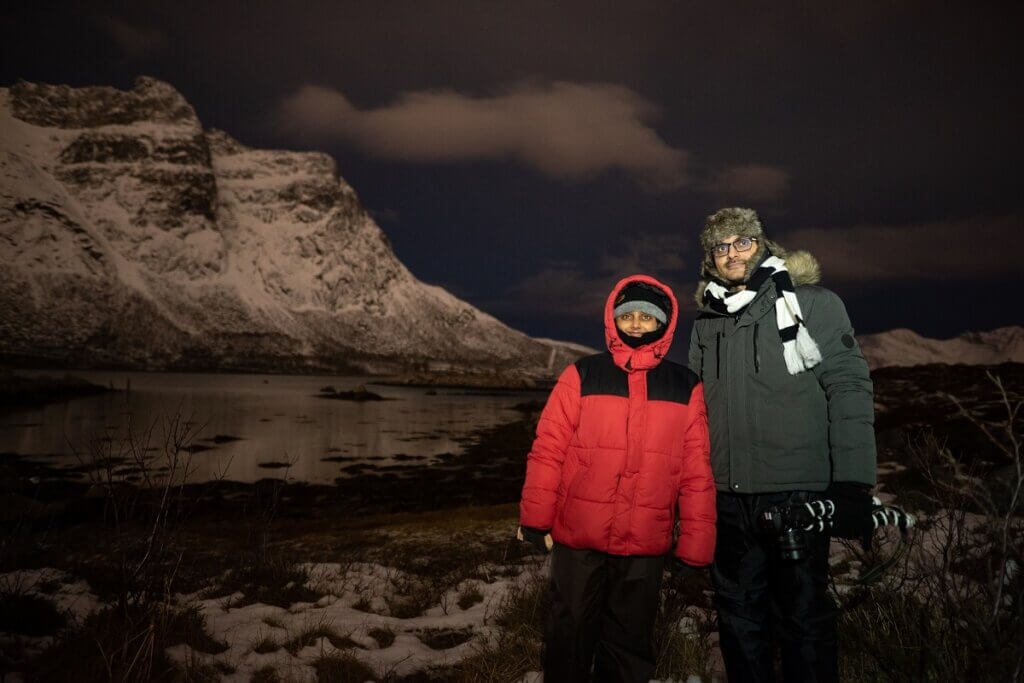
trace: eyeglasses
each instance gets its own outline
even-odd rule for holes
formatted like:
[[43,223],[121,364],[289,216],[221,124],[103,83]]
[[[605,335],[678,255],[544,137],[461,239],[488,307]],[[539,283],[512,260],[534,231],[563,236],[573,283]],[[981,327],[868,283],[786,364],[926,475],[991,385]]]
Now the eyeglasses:
[[757,238],[740,237],[732,242],[726,243],[725,242],[714,245],[711,250],[714,256],[727,256],[731,247],[735,249],[738,254],[750,250]]

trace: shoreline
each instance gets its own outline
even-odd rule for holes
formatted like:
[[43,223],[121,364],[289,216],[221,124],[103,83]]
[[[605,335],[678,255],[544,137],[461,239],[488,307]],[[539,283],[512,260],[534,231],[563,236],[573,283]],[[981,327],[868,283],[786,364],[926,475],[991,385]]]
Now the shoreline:
[[36,361],[22,362],[0,355],[0,378],[49,375],[71,377],[77,372],[83,373],[112,372],[117,373],[231,375],[256,375],[314,377],[364,378],[367,384],[390,386],[442,389],[483,389],[503,391],[549,391],[555,384],[556,376],[546,377],[525,374],[515,369],[503,370],[491,368],[473,372],[413,370],[409,371],[377,372],[355,367],[304,366],[286,367],[277,366],[229,367],[190,366],[128,367],[115,364],[80,365],[60,364],[40,364]]
[[[446,509],[467,506],[501,504],[517,501],[536,422],[543,404],[539,400],[517,404],[518,419],[469,433],[464,450],[432,466],[399,465],[355,471],[328,484],[288,481],[282,477],[266,477],[251,483],[227,480],[188,483],[175,488],[177,497],[193,501],[193,512],[219,515],[272,493],[276,498],[280,514],[307,517],[346,516]],[[106,479],[103,470],[86,471],[82,468],[61,469],[15,453],[0,453],[0,524],[22,513],[60,518],[67,517],[71,525],[96,517],[90,509],[103,500],[96,490],[108,485],[145,490],[121,475]]]
[[52,403],[60,402],[82,397],[119,391],[111,386],[105,386],[93,383],[67,372],[62,374],[26,376],[7,369],[0,369],[0,413],[8,413],[26,409],[33,409]]

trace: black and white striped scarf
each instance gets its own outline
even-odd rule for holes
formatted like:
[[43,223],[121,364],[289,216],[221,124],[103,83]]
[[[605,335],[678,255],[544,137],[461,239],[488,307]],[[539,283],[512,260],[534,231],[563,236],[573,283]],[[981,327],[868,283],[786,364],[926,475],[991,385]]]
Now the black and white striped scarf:
[[735,314],[743,310],[755,297],[759,289],[769,278],[773,281],[777,295],[775,306],[777,326],[782,343],[785,362],[789,373],[795,375],[820,363],[822,358],[819,348],[805,326],[793,283],[783,260],[775,256],[769,255],[750,278],[745,289],[740,291],[731,291],[713,280],[708,283],[704,293],[704,301],[711,309],[721,313]]

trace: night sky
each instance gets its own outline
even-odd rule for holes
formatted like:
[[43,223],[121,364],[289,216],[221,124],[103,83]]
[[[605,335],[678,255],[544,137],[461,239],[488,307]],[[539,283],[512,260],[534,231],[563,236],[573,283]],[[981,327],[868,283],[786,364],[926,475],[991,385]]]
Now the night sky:
[[684,354],[700,255],[696,239],[705,216],[725,205],[758,209],[769,236],[789,249],[809,249],[822,263],[823,283],[843,296],[858,334],[903,327],[937,338],[1024,322],[1020,300],[1024,225],[1021,37],[1020,4],[973,2],[613,2],[519,1],[183,2],[41,3],[43,10],[1,10],[0,19],[0,86],[17,80],[130,88],[139,74],[167,80],[185,95],[206,128],[221,128],[250,146],[327,151],[389,237],[399,258],[422,280],[442,286],[524,332],[601,346],[601,307],[608,290],[621,275],[645,271],[671,284],[686,308],[673,355]]

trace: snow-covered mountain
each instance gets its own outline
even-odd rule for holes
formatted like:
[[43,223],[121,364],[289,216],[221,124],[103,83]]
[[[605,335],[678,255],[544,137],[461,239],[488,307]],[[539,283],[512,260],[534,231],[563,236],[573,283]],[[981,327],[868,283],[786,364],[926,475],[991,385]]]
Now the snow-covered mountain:
[[385,372],[412,369],[518,371],[537,376],[551,375],[582,353],[575,345],[532,339],[435,286],[421,283],[399,262],[384,235],[325,153],[252,150],[217,130],[205,130],[190,104],[169,84],[143,76],[129,92],[107,87],[76,88],[20,82],[0,92],[0,353],[8,358],[79,365],[112,365],[146,368],[334,369]]
[[969,332],[949,340],[939,340],[923,337],[908,329],[896,329],[882,333],[858,336],[858,340],[871,368],[894,366],[910,366],[934,363],[980,365],[988,365],[1010,362],[1024,363],[1024,328],[1017,326],[1008,326],[985,332]]

